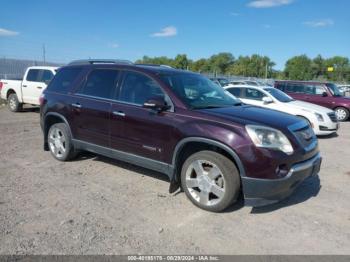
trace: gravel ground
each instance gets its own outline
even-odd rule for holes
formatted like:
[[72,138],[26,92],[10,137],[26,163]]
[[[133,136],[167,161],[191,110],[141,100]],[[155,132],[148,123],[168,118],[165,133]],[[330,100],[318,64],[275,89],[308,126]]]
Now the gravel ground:
[[0,107],[0,254],[204,254],[350,254],[350,122],[342,123],[339,135],[318,140],[324,159],[319,178],[312,178],[304,182],[291,197],[278,204],[260,208],[245,207],[240,202],[226,212],[218,214],[206,212],[195,207],[186,198],[184,193],[171,195],[167,193],[169,184],[165,175],[160,174],[124,163],[91,154],[84,154],[77,160],[65,163],[54,160],[50,153],[42,151],[42,136],[39,124],[39,110],[28,109],[20,113],[10,113],[5,107]]

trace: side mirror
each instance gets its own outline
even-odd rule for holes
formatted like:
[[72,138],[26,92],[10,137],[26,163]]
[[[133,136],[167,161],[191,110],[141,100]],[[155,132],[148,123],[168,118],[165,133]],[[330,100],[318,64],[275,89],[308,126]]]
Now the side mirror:
[[272,98],[265,96],[265,98],[264,96],[262,100],[264,104],[266,104],[273,103],[273,102]]
[[329,95],[325,92],[323,92],[322,95],[322,97],[327,97]]
[[158,112],[166,111],[166,110],[170,109],[170,106],[168,105],[167,104],[164,98],[165,97],[158,96],[146,100],[143,105],[143,108],[145,108],[157,111]]

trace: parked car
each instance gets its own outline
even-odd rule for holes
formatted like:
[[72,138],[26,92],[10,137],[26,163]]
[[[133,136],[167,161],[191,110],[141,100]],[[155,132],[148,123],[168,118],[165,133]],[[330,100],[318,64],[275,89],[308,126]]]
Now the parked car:
[[285,92],[292,97],[298,100],[302,100],[308,102],[320,105],[334,110],[339,121],[345,121],[349,118],[350,106],[350,98],[344,97],[341,93],[336,85],[332,83],[313,82],[293,81],[275,81],[275,87]]
[[231,85],[235,85],[233,86],[238,85],[243,85],[247,84],[243,81],[245,80],[238,81],[240,80],[233,80],[235,81],[230,81],[229,84]]
[[58,67],[40,66],[28,67],[25,73],[23,80],[14,80],[0,79],[0,86],[1,98],[7,100],[8,108],[13,112],[19,112],[22,108],[23,104],[39,105],[39,98],[42,92],[46,88],[48,84],[56,73]]
[[350,96],[350,85],[337,85],[337,86],[339,90],[340,91],[342,92],[344,96]]
[[238,86],[226,88],[227,92],[228,91],[243,102],[247,104],[263,107],[287,113],[306,119],[310,124],[316,135],[328,135],[337,132],[339,125],[333,110],[320,106],[302,101],[298,101],[292,98],[285,93],[273,87],[262,87],[241,85],[243,86]]
[[215,83],[219,83],[221,87],[222,86],[223,87],[228,85],[231,83],[225,78],[211,78],[209,79],[215,82]]
[[159,66],[138,65],[122,61],[83,60],[74,62],[60,69],[41,97],[40,121],[43,132],[44,149],[51,152],[53,157],[61,161],[73,159],[79,151],[85,150],[121,160],[166,174],[170,180],[169,192],[173,192],[181,186],[187,196],[195,205],[206,210],[215,211],[222,211],[236,201],[242,191],[246,205],[258,206],[274,203],[290,195],[303,180],[319,172],[321,161],[317,139],[313,131],[306,121],[291,115],[268,109],[243,104],[204,76],[190,72]]

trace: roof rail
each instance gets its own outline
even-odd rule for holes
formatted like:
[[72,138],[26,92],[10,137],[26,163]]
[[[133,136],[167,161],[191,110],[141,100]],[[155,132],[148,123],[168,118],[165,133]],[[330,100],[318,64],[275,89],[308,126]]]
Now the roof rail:
[[156,66],[160,67],[173,68],[172,66],[160,64],[147,64],[139,63],[134,65],[143,66]]
[[69,63],[68,65],[80,65],[97,64],[122,64],[133,65],[133,62],[132,62],[128,60],[109,59],[85,59],[87,60],[81,59],[83,60],[75,60]]

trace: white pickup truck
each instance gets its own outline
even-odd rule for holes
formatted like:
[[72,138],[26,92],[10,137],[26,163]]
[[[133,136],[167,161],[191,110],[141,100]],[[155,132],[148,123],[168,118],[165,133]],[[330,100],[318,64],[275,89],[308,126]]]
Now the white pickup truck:
[[23,104],[39,105],[39,98],[41,94],[56,73],[58,67],[44,66],[35,66],[27,68],[22,81],[20,80],[14,80],[0,79],[0,93],[2,99],[7,100],[8,108],[13,112],[19,112],[22,108]]

